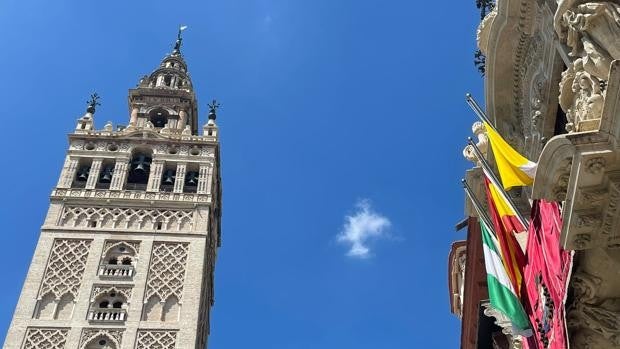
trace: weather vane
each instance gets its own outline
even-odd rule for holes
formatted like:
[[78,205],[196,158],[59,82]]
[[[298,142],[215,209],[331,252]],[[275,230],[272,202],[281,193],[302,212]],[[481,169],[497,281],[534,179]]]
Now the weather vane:
[[100,97],[96,92],[91,94],[90,98],[91,99],[86,102],[88,106],[87,108],[87,112],[92,113],[94,114],[97,106],[99,106],[102,104],[99,102],[100,98]]
[[220,104],[214,98],[210,104],[208,104],[209,110],[208,118],[214,120],[216,119],[216,114],[217,110],[220,106]]
[[179,28],[177,36],[177,39],[174,47],[173,54],[179,54],[182,44],[182,37],[181,35],[183,30],[187,29],[188,26],[184,25],[181,25]]

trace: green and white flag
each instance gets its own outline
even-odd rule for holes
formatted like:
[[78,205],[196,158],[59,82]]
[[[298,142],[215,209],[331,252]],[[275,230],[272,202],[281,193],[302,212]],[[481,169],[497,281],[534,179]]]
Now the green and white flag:
[[498,246],[498,242],[487,225],[482,221],[480,221],[487,278],[488,290],[490,302],[492,307],[503,314],[511,320],[515,334],[527,335],[531,334],[529,320],[519,299],[516,294],[502,261]]

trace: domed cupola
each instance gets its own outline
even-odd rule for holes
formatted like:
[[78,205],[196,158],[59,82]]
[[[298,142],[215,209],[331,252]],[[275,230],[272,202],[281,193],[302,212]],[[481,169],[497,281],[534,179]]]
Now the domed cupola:
[[192,86],[191,79],[187,72],[187,66],[181,55],[173,53],[165,57],[158,68],[150,74],[147,79],[143,79],[140,84],[141,87],[159,88],[168,89],[180,89],[188,91],[192,91]]
[[159,66],[150,75],[142,77],[136,89],[130,89],[129,98],[131,116],[129,127],[142,128],[153,128],[162,133],[186,133],[197,134],[197,103],[187,65],[181,53],[182,32],[186,27],[180,27],[173,51],[164,57]]

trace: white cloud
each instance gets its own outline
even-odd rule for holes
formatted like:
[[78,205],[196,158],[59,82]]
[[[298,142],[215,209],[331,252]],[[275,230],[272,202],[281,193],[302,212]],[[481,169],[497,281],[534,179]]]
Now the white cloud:
[[369,200],[365,199],[357,202],[355,212],[351,215],[345,216],[345,222],[342,231],[338,234],[337,239],[340,242],[351,246],[346,256],[357,258],[366,258],[370,256],[370,249],[369,244],[370,240],[374,240],[388,236],[387,230],[391,225],[390,219],[374,211]]

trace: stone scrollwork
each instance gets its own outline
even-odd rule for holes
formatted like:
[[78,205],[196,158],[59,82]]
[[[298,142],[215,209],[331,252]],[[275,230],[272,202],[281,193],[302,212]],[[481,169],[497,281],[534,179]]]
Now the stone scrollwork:
[[620,299],[607,299],[600,305],[594,305],[586,303],[577,303],[567,321],[568,326],[573,328],[579,326],[588,328],[601,336],[607,341],[616,347],[620,346]]
[[560,38],[570,49],[569,55],[573,60],[572,64],[562,75],[560,86],[560,105],[566,113],[569,122],[567,128],[569,132],[595,130],[598,126],[598,121],[601,117],[605,96],[605,89],[609,78],[611,61],[620,59],[620,46],[616,43],[620,42],[620,4],[616,1],[597,1],[585,2],[577,0],[560,0],[554,19],[555,29]]
[[573,276],[572,285],[575,293],[575,297],[579,299],[580,302],[584,302],[593,303],[598,299],[596,293],[602,282],[601,278],[590,274],[583,271],[577,273]]
[[592,174],[598,174],[600,173],[604,170],[606,163],[605,159],[602,157],[596,157],[590,159],[586,161],[586,171]]
[[[480,150],[482,154],[486,156],[488,149],[488,138],[484,124],[481,122],[475,122],[472,126],[472,133],[476,136],[477,140],[476,145]],[[476,164],[479,164],[479,160],[477,158],[471,145],[467,145],[463,151],[463,156],[468,160]]]

